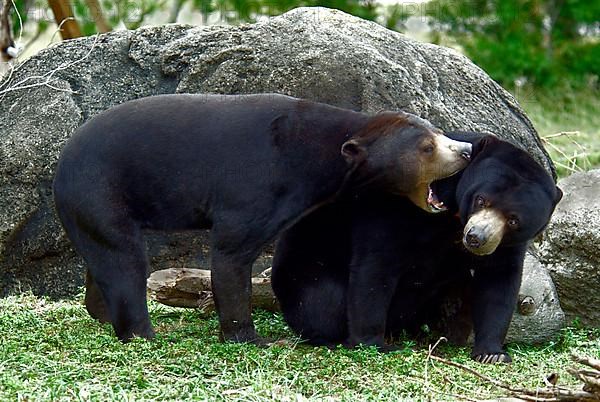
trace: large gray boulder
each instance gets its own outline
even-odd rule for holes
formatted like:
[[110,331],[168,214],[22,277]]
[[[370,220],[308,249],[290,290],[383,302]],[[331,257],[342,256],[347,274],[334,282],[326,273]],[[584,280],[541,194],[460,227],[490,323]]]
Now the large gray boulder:
[[560,304],[556,289],[547,269],[541,263],[536,255],[527,253],[525,260],[522,280],[515,312],[512,319],[507,336],[507,342],[514,342],[541,343],[554,339],[565,323],[565,315]]
[[541,260],[548,268],[557,288],[561,303],[568,320],[579,319],[582,324],[594,327],[600,327],[600,169],[584,173],[576,173],[560,181],[557,185],[564,191],[564,197],[558,205],[548,227],[541,248]]
[[[417,42],[377,25],[340,12],[321,8],[302,8],[254,25],[196,27],[172,25],[112,33],[60,43],[42,51],[22,64],[0,83],[0,295],[21,289],[30,289],[37,294],[64,296],[74,294],[82,283],[83,263],[72,250],[55,216],[51,192],[53,170],[62,146],[78,126],[102,110],[131,99],[163,93],[184,92],[248,93],[277,92],[321,101],[348,108],[373,112],[385,109],[402,109],[418,114],[444,129],[476,130],[497,135],[523,147],[552,173],[553,167],[532,125],[514,99],[468,59],[449,49]],[[154,269],[184,266],[194,268],[206,266],[206,238],[187,234],[171,236],[154,234],[149,237],[149,251]],[[268,254],[259,265],[269,266]]]

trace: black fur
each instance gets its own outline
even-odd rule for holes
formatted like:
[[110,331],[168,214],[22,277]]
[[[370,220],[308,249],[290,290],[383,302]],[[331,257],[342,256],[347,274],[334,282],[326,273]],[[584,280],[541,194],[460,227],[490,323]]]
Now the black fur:
[[372,187],[401,194],[415,186],[411,159],[418,156],[421,142],[432,135],[433,126],[405,114],[388,112],[374,116],[275,94],[242,96],[200,95],[164,95],[136,100],[113,108],[91,119],[74,134],[65,147],[58,164],[54,185],[54,195],[58,214],[70,239],[87,264],[86,306],[92,317],[112,323],[118,337],[124,341],[135,335],[151,338],[154,334],[146,307],[146,278],[148,265],[143,234],[144,229],[171,231],[211,228],[212,283],[222,334],[227,340],[260,342],[252,323],[250,303],[251,265],[265,244],[304,215],[334,198],[343,191],[368,184]]
[[[446,329],[454,342],[465,342],[472,325],[475,331],[474,359],[491,362],[511,360],[502,347],[517,299],[525,251],[529,243],[546,225],[555,206],[562,194],[550,177],[528,154],[507,142],[473,133],[449,133],[448,137],[473,143],[473,160],[465,170],[450,178],[434,183],[436,192],[449,208],[448,212],[435,215],[425,213],[404,199],[376,192],[366,192],[349,200],[325,207],[308,216],[281,236],[276,249],[272,274],[273,289],[280,302],[285,319],[292,329],[313,345],[344,344],[351,347],[359,344],[372,345],[385,349],[384,336],[402,331],[413,331],[426,323],[439,327],[440,310],[447,298],[457,298],[461,305]],[[462,244],[463,226],[475,211],[474,198],[483,193],[506,216],[518,215],[522,223],[517,230],[508,231],[494,253],[487,256],[476,256],[466,251]]]

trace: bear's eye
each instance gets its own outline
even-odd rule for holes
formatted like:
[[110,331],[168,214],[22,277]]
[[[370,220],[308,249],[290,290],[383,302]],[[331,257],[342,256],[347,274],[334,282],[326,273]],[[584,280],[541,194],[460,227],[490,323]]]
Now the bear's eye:
[[426,154],[432,154],[434,152],[434,148],[435,149],[433,144],[427,144],[429,145],[425,145],[422,149],[422,152]]
[[477,196],[475,200],[475,205],[479,208],[484,208],[486,205],[486,200],[481,196]]
[[512,229],[514,229],[518,227],[519,225],[519,221],[517,217],[511,216],[507,221],[508,226]]

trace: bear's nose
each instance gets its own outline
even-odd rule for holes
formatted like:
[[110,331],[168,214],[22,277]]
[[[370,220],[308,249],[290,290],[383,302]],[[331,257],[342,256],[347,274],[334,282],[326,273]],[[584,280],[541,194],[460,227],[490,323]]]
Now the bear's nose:
[[471,159],[472,146],[470,143],[466,143],[462,148],[460,151],[460,153],[461,157],[462,157],[468,161]]
[[449,146],[450,150],[458,154],[463,158],[469,161],[471,157],[472,148],[472,144],[464,142],[456,141],[454,143]]
[[465,242],[468,247],[472,248],[476,248],[480,247],[482,243],[481,240],[476,233],[475,234],[473,228],[471,228],[467,233],[465,236]]

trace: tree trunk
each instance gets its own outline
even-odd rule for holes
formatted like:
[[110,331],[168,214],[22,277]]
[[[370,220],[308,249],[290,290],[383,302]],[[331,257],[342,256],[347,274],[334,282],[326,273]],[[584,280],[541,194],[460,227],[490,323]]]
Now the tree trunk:
[[16,56],[14,54],[10,49],[12,49],[16,52],[15,44],[13,39],[12,32],[11,22],[10,17],[10,12],[12,4],[11,0],[5,0],[2,5],[2,7],[0,10],[0,61],[7,62]]
[[57,24],[61,33],[61,37],[65,40],[81,37],[82,35],[80,28],[75,18],[69,1],[65,0],[47,0],[52,10]]
[[86,4],[90,11],[92,17],[96,25],[98,32],[103,33],[110,32],[111,28],[105,18],[100,4],[98,0],[85,0]]

